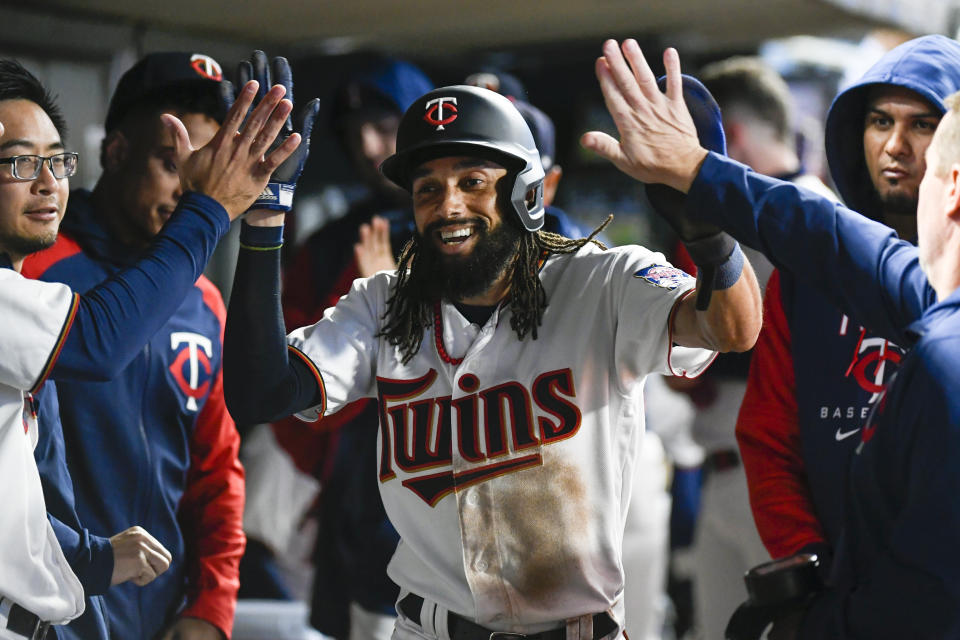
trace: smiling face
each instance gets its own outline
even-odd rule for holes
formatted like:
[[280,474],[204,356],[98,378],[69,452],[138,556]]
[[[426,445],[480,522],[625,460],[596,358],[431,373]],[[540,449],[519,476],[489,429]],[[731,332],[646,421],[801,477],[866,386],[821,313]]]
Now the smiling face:
[[[6,252],[17,269],[25,256],[50,246],[55,242],[69,194],[69,179],[53,177],[48,162],[44,162],[39,175],[33,180],[20,180],[13,177],[11,164],[0,165],[0,251]],[[49,156],[65,151],[55,125],[39,105],[29,100],[16,99],[0,101],[0,121],[4,126],[4,132],[0,139],[0,157],[7,158],[18,155],[34,155]]]
[[864,126],[864,151],[867,170],[880,198],[885,214],[902,214],[915,215],[920,184],[926,168],[925,155],[941,117],[940,112],[918,94],[902,87],[885,86],[873,89],[868,98]]
[[[172,135],[162,124],[158,115],[135,120],[131,125],[111,133],[106,143],[105,178],[109,182],[111,196],[116,202],[115,212],[111,216],[113,229],[124,243],[135,246],[146,246],[159,231],[176,207],[182,192],[176,161]],[[180,113],[170,111],[180,118],[186,127],[193,148],[200,148],[210,140],[219,128],[215,119],[201,113]]]
[[435,264],[439,293],[444,296],[464,301],[492,291],[496,300],[504,288],[523,233],[517,226],[504,221],[500,206],[500,182],[508,172],[499,164],[473,157],[456,156],[439,158],[425,163],[414,172],[412,187],[415,220],[423,259],[429,264]]
[[473,251],[483,234],[501,225],[503,221],[498,206],[497,182],[507,173],[506,169],[495,163],[476,158],[460,156],[439,158],[425,163],[415,171],[412,187],[416,228],[425,241],[444,255],[464,256]]

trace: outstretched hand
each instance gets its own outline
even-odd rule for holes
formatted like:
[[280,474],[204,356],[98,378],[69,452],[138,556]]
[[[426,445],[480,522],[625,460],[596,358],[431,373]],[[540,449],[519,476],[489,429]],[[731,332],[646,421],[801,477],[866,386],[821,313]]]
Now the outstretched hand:
[[619,170],[642,182],[666,184],[684,193],[688,191],[707,152],[699,143],[693,121],[684,102],[679,57],[675,49],[669,48],[663,53],[667,77],[666,93],[662,92],[636,41],[628,38],[620,47],[614,39],[603,44],[603,56],[597,60],[595,69],[608,111],[612,116],[620,136],[620,141],[605,133],[593,130],[581,136],[581,145],[612,162]]
[[[288,117],[270,148],[276,148],[296,132],[301,137],[301,145],[273,173],[266,188],[253,205],[253,209],[267,209],[283,212],[289,211],[292,207],[295,189],[308,157],[310,140],[313,125],[319,110],[319,99],[315,98],[301,106],[295,117]],[[286,91],[286,99],[294,103],[293,86],[293,75],[288,61],[283,57],[276,57],[270,62],[265,52],[257,50],[251,54],[250,58],[239,63],[236,75],[241,83],[256,79],[261,88],[254,105],[264,98],[264,88],[276,84],[282,85]]]
[[162,120],[173,136],[181,183],[184,190],[201,192],[217,200],[226,210],[232,221],[242,215],[264,190],[271,175],[300,145],[300,134],[292,133],[280,146],[266,153],[286,122],[293,104],[284,98],[285,90],[281,85],[272,86],[247,117],[247,113],[257,94],[258,82],[250,81],[244,85],[220,128],[207,145],[197,150],[192,146],[186,128],[177,117],[163,113]]

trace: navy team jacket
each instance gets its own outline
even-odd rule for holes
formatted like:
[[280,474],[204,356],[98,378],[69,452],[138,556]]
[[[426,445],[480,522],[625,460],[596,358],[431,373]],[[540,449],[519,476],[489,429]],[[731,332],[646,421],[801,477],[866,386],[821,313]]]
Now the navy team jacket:
[[[176,312],[142,348],[141,353],[111,382],[59,381],[58,388],[67,462],[73,479],[77,514],[82,525],[97,536],[108,536],[140,524],[173,554],[169,570],[144,588],[128,583],[108,588],[104,594],[111,636],[121,638],[151,638],[180,614],[210,621],[230,637],[238,585],[238,566],[245,539],[242,532],[243,472],[237,459],[239,436],[223,402],[221,370],[222,334],[226,310],[215,287],[201,275]],[[73,191],[57,244],[25,260],[23,274],[43,280],[63,282],[82,294],[137,259],[112,239],[94,216],[88,191]],[[92,574],[105,576],[103,566],[89,569]]]
[[843,530],[835,559],[830,586],[808,610],[800,637],[805,638],[960,638],[960,501],[960,380],[955,373],[960,357],[960,288],[939,302],[920,268],[916,247],[898,239],[891,229],[791,184],[768,179],[731,160],[711,153],[705,160],[689,194],[686,207],[691,216],[708,217],[747,245],[762,250],[778,267],[817,289],[830,303],[847,312],[854,321],[907,348],[898,371],[864,422],[849,472]]

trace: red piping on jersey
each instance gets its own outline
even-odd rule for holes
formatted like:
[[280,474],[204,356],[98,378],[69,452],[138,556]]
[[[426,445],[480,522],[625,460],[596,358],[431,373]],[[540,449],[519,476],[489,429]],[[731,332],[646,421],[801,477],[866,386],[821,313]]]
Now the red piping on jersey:
[[304,362],[317,381],[318,387],[321,393],[321,409],[318,415],[318,419],[322,418],[326,412],[327,396],[324,383],[321,375],[319,371],[312,361],[302,352],[292,345],[288,345],[289,352],[297,357]]
[[706,371],[719,354],[715,350],[710,360],[696,375],[688,376],[685,371],[682,376],[677,376],[674,370],[671,360],[673,347],[674,320],[681,303],[688,297],[696,291],[696,289],[690,289],[683,294],[674,304],[668,318],[668,349],[667,360],[668,368],[672,375],[688,379],[696,379]]
[[55,345],[37,381],[29,391],[35,395],[50,374],[62,350],[64,344],[75,319],[79,303],[79,294],[73,293],[71,304],[59,336]]
[[[456,367],[462,363],[463,358],[454,358],[448,354],[443,343],[443,329],[441,304],[439,301],[434,303],[434,325],[435,343],[438,354],[443,361]],[[549,256],[549,251],[543,251],[538,261],[538,272],[543,268]],[[501,301],[500,306],[505,306],[509,298]]]

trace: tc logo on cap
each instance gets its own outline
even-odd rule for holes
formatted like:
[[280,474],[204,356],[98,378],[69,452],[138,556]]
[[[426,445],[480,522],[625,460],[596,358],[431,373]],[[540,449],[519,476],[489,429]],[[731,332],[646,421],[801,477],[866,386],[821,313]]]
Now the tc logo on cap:
[[[425,105],[426,112],[423,119],[429,124],[438,126],[436,130],[444,130],[444,125],[453,122],[458,117],[456,104],[458,100],[454,97],[440,97],[428,101]],[[444,116],[444,109],[447,110],[448,115]]]
[[191,57],[191,67],[195,70],[197,74],[207,79],[219,82],[223,79],[222,69],[218,63],[211,57],[203,54],[193,54]]

